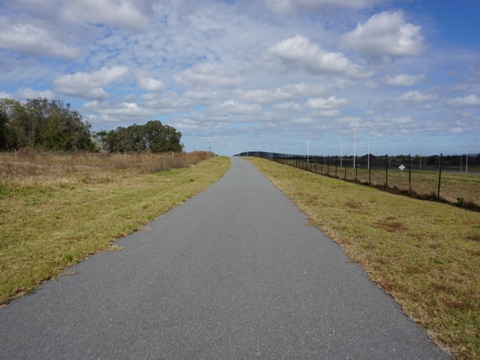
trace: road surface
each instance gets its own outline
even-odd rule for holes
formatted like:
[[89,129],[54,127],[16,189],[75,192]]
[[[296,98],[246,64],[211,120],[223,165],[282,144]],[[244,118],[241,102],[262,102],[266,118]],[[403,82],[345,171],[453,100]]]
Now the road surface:
[[347,259],[341,248],[317,229],[307,225],[308,219],[270,182],[251,164],[241,158],[232,158],[232,168],[223,178],[206,190],[148,225],[149,230],[135,233],[118,241],[124,250],[98,254],[70,268],[56,281],[47,282],[32,294],[18,299],[0,309],[0,359],[324,359],[449,359],[447,355],[428,338],[425,332],[406,316],[392,299],[368,280],[362,268]]

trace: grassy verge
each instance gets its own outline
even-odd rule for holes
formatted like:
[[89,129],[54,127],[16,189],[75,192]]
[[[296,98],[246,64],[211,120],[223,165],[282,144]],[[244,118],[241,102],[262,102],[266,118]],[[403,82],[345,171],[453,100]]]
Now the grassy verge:
[[343,246],[348,256],[362,266],[373,280],[394,297],[408,315],[425,328],[431,337],[441,346],[447,349],[458,359],[478,359],[480,355],[480,214],[439,203],[418,200],[379,191],[375,189],[315,174],[258,158],[247,158],[256,166],[304,212],[310,217],[312,224],[318,227]]
[[58,275],[62,269],[83,259],[92,253],[116,248],[112,244],[117,239],[139,229],[148,222],[206,188],[221,177],[231,165],[227,157],[212,157],[192,167],[166,170],[144,174],[122,172],[121,176],[107,176],[109,171],[97,171],[103,176],[97,180],[90,171],[90,181],[84,181],[85,177],[55,181],[50,178],[43,182],[37,177],[35,181],[28,179],[28,186],[21,186],[18,178],[8,180],[15,185],[10,187],[5,179],[0,189],[0,304],[5,303],[14,298],[30,291],[43,281]]
[[[370,173],[366,167],[362,167],[355,169],[350,166],[346,168],[317,163],[298,162],[294,160],[283,160],[285,164],[297,165],[299,167],[310,171],[324,174],[328,174],[333,177],[343,178],[380,187],[384,187],[387,182],[389,188],[396,191],[400,190],[406,193],[412,190],[414,197],[436,199],[438,195],[438,191],[439,175],[438,171],[412,170],[410,182],[408,170],[400,171],[396,166],[388,169],[388,177],[385,169],[373,168]],[[480,174],[478,171],[466,173],[448,171],[444,170],[441,177],[440,197],[450,203],[470,209],[480,206]]]

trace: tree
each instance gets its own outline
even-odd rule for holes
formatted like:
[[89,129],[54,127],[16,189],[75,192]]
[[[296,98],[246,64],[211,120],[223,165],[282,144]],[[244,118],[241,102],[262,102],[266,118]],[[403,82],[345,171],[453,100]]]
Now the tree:
[[144,126],[144,135],[146,147],[153,153],[168,152],[180,152],[184,149],[180,141],[182,134],[172,127],[168,125],[163,125],[157,120],[147,122]]
[[180,143],[181,133],[176,131],[173,127],[166,125],[157,120],[147,122],[145,125],[140,125],[134,124],[128,127],[119,127],[115,130],[112,130],[103,136],[105,146],[108,151],[116,151],[120,152],[133,151],[138,152],[148,150],[154,153],[167,152],[181,152],[184,146]]
[[93,134],[93,138],[97,140],[97,146],[101,149],[99,150],[104,151],[106,146],[107,146],[107,141],[108,133],[106,130],[102,130]]
[[6,149],[13,149],[23,147],[31,146],[31,143],[29,133],[28,116],[26,110],[20,102],[15,100],[5,98],[5,99],[0,100],[0,110],[5,114],[7,118],[6,124],[2,130],[7,132],[3,134],[7,138],[6,143]]
[[49,100],[45,98],[28,99],[24,104],[16,100],[6,99],[0,100],[0,110],[7,118],[6,125],[0,128],[3,138],[6,138],[4,148],[9,149],[15,148],[28,147],[43,150],[59,150],[63,151],[84,150],[94,150],[95,146],[91,138],[91,126],[88,122],[84,120],[78,111],[71,109],[70,104],[65,104],[59,100]]
[[436,165],[438,161],[436,161],[440,158],[437,156],[429,156],[426,163],[428,164],[426,165]]
[[6,113],[1,107],[0,109],[0,150],[3,150],[8,149],[7,139],[9,130],[8,125],[8,118]]

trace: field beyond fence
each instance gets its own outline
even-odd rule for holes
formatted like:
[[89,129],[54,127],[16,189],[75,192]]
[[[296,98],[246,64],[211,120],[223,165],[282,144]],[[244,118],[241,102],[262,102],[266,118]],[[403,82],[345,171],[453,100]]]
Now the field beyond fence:
[[316,173],[338,178],[370,185],[389,191],[422,199],[445,201],[458,206],[472,210],[480,211],[480,155],[444,156],[412,157],[408,155],[392,156],[385,155],[381,156],[367,155],[361,157],[345,156],[319,156],[295,155],[264,152],[244,152],[236,156],[248,156],[261,157]]

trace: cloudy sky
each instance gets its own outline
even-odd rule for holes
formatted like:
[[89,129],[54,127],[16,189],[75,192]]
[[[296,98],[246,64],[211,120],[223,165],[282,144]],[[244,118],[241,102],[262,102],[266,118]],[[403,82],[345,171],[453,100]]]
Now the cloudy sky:
[[21,100],[39,97],[56,98],[72,104],[92,125],[93,131],[108,130],[156,119],[181,131],[186,151],[210,149],[224,156],[254,150],[317,155],[352,154],[355,139],[357,155],[367,153],[368,143],[373,154],[451,154],[480,152],[480,0],[96,0],[0,0],[0,96]]

